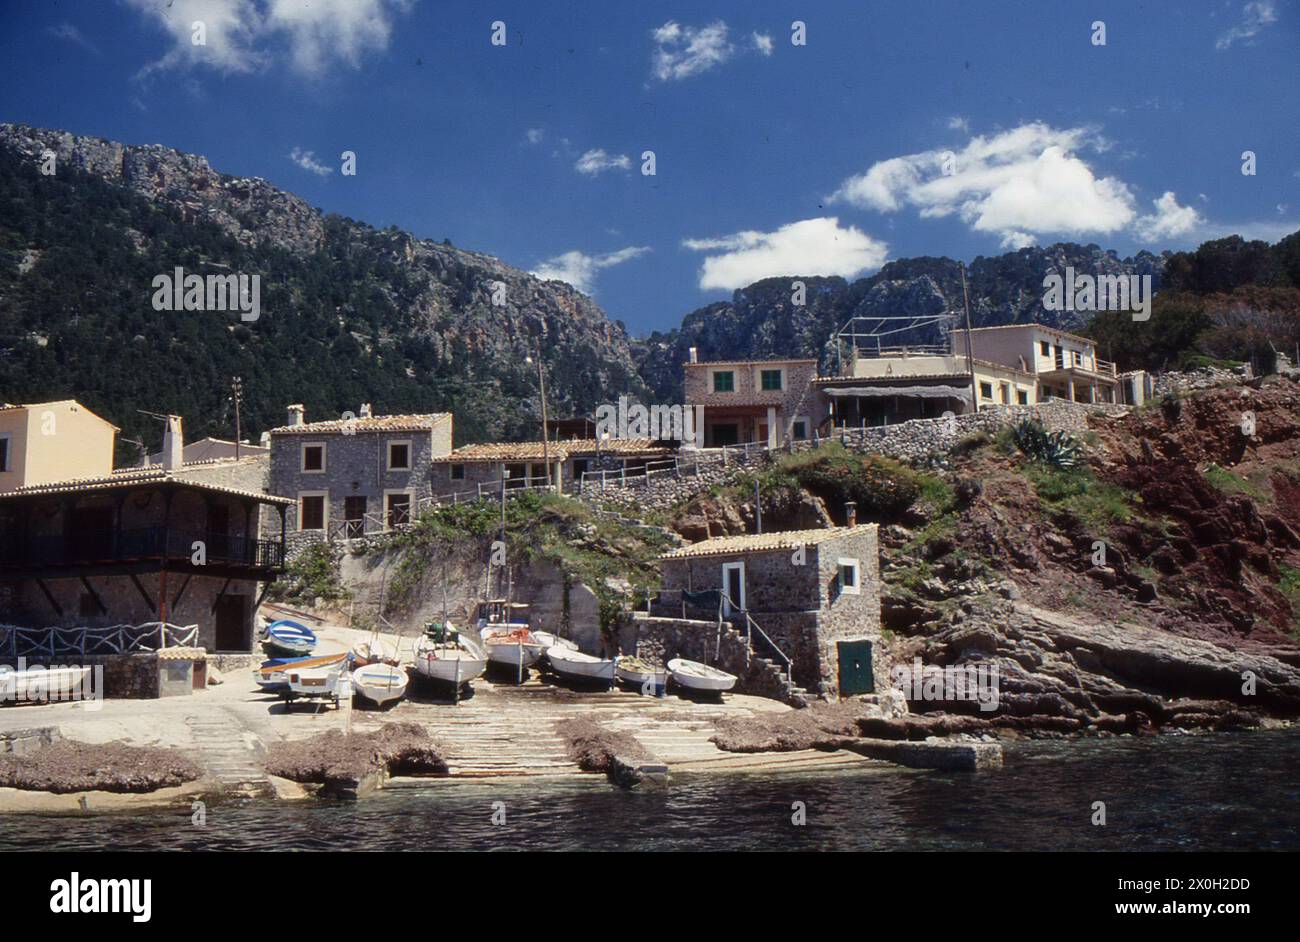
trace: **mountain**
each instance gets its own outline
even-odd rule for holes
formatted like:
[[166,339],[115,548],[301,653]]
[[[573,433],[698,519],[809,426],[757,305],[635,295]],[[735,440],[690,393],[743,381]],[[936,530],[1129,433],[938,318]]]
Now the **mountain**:
[[[187,417],[187,437],[233,434],[230,378],[243,378],[242,432],[247,436],[283,423],[286,403],[304,402],[309,419],[336,417],[369,401],[377,412],[455,411],[457,441],[536,438],[541,430],[535,350],[548,368],[547,397],[552,416],[589,413],[613,391],[642,392],[626,334],[591,299],[559,281],[542,281],[489,256],[328,214],[262,180],[218,173],[203,158],[156,145],[138,146],[19,125],[0,124],[0,401],[33,401],[74,396],[154,450],[162,433],[157,422],[136,410],[179,413]],[[244,323],[237,313],[154,310],[152,280],[180,266],[188,273],[261,275],[260,318]],[[41,174],[42,153],[55,153],[55,174]]]
[[[945,257],[921,257],[892,261],[871,277],[850,282],[838,277],[800,278],[806,288],[803,306],[793,304],[792,277],[768,278],[735,292],[731,301],[713,303],[686,315],[680,328],[655,334],[634,343],[634,353],[642,376],[653,395],[663,400],[680,397],[681,367],[693,346],[702,360],[763,358],[793,356],[819,359],[824,370],[833,366],[836,351],[831,335],[855,316],[920,315],[962,311],[963,299],[959,262]],[[1077,274],[1151,275],[1153,289],[1160,288],[1166,257],[1141,252],[1129,259],[1092,245],[1060,243],[989,257],[977,257],[966,270],[973,327],[1035,322],[1079,331],[1090,317],[1082,312],[1046,310],[1042,305],[1044,276],[1072,267]],[[934,330],[910,335],[913,343],[937,340]]]

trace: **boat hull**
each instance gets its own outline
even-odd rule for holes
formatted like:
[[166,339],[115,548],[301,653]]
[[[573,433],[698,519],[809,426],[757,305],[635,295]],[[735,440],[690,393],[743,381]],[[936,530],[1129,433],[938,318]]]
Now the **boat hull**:
[[380,706],[401,699],[405,694],[409,679],[404,670],[386,665],[371,665],[353,671],[351,677],[352,691],[355,696],[359,696]]
[[468,655],[462,657],[448,656],[438,657],[429,652],[417,652],[414,661],[417,674],[429,680],[450,684],[465,683],[480,677],[486,670],[488,663],[487,658],[478,658]]
[[668,662],[667,667],[673,682],[682,687],[690,690],[721,693],[732,689],[738,680],[736,676],[697,662],[680,659],[674,659]]
[[624,667],[620,663],[615,670],[617,679],[628,684],[639,686],[644,686],[648,683],[656,687],[666,686],[668,675],[667,670],[642,670]]
[[615,679],[616,661],[603,659],[589,658],[575,651],[556,646],[548,649],[547,656],[552,670],[562,676],[579,680],[596,680],[612,683]]

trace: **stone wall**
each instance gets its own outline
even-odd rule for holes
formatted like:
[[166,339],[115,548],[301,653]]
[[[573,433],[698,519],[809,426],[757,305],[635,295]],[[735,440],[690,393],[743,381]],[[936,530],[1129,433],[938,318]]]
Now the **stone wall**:
[[[1079,434],[1087,429],[1087,415],[1096,413],[1117,414],[1129,410],[1128,406],[1098,403],[1071,403],[1060,399],[1028,406],[996,406],[979,412],[934,419],[920,419],[894,425],[838,430],[835,436],[849,449],[866,454],[879,454],[924,465],[939,462],[955,444],[978,432],[994,433],[1025,418],[1037,418],[1049,429]],[[785,451],[818,447],[830,438],[814,442],[797,442],[785,449],[727,453],[725,464],[719,452],[710,452],[694,465],[679,472],[670,471],[629,479],[625,485],[589,486],[583,489],[582,498],[627,509],[652,506],[670,506],[692,498],[715,486],[725,486],[747,470],[761,468]]]
[[140,652],[120,655],[74,655],[47,659],[25,658],[21,663],[10,657],[0,658],[0,663],[16,668],[51,667],[90,667],[98,672],[102,680],[87,679],[86,693],[93,691],[103,698],[118,699],[153,699],[159,697],[159,659],[155,653]]
[[1248,365],[1229,370],[1208,366],[1185,372],[1167,372],[1156,375],[1154,379],[1154,394],[1157,398],[1171,393],[1176,395],[1180,393],[1211,388],[1219,385],[1240,383],[1250,378],[1250,369]]

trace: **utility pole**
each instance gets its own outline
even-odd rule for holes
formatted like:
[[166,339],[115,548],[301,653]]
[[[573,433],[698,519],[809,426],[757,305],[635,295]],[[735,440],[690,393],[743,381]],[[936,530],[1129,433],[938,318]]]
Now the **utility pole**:
[[235,412],[235,458],[239,460],[240,454],[241,428],[242,377],[235,376],[232,381],[232,400],[234,404]]
[[968,371],[970,375],[972,402],[972,412],[978,412],[979,406],[977,385],[973,363],[973,344],[967,283],[964,263],[959,263],[962,284],[965,321]]
[[546,477],[546,483],[549,489],[552,484],[552,471],[549,460],[548,434],[547,429],[548,421],[546,395],[544,381],[544,375],[540,345],[540,339],[536,342],[537,358],[537,363],[539,382],[539,391],[541,403],[543,455]]
[[756,524],[756,530],[758,534],[762,534],[762,514],[760,492],[759,482],[755,479],[755,502]]

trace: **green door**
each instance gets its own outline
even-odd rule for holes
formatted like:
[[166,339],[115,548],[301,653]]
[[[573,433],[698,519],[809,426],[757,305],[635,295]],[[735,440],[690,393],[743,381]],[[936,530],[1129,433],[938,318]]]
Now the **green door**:
[[842,641],[837,643],[839,668],[839,692],[842,697],[874,692],[874,677],[872,669],[872,643],[868,641]]

